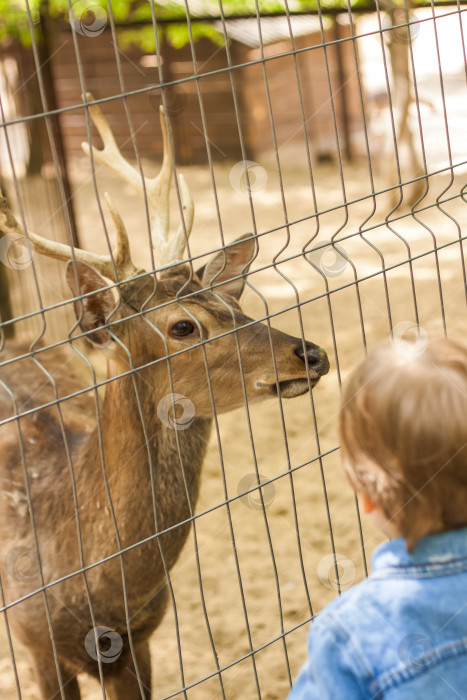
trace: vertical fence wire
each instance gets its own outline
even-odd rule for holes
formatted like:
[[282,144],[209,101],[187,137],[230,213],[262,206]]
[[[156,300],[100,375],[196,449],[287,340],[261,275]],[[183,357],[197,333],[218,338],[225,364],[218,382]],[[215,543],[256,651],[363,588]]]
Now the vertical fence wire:
[[[465,186],[456,191],[456,162],[434,2],[431,20],[438,68],[439,90],[448,165],[429,169],[429,138],[425,131],[411,29],[421,24],[404,4],[405,17],[394,14],[387,24],[386,6],[376,3],[377,30],[373,34],[379,38],[390,135],[397,182],[379,181],[375,168],[363,69],[357,46],[367,35],[358,32],[351,5],[347,5],[349,36],[337,33],[327,42],[325,10],[317,8],[320,44],[299,49],[287,0],[284,1],[285,36],[291,47],[269,55],[265,26],[258,0],[249,19],[257,25],[257,58],[237,63],[229,39],[229,23],[233,21],[219,2],[217,27],[224,40],[226,67],[204,72],[189,2],[183,2],[192,70],[190,77],[166,82],[161,36],[164,27],[151,3],[153,37],[159,82],[150,87],[160,91],[167,119],[167,89],[182,84],[195,87],[206,155],[206,182],[214,202],[216,244],[203,247],[189,242],[172,133],[167,156],[173,163],[176,203],[186,244],[187,274],[161,269],[151,241],[151,218],[144,164],[138,141],[139,127],[130,100],[136,96],[123,71],[119,29],[112,4],[108,6],[109,31],[117,74],[117,91],[111,97],[90,96],[77,31],[70,31],[83,103],[71,108],[84,110],[84,126],[90,144],[90,181],[117,283],[111,285],[118,299],[110,313],[85,328],[95,291],[81,275],[75,252],[70,255],[77,285],[77,324],[59,342],[46,344],[47,314],[53,310],[42,303],[38,274],[32,261],[38,303],[36,312],[16,317],[9,324],[27,321],[30,316],[42,318],[42,330],[18,356],[31,359],[52,398],[38,406],[29,407],[8,385],[8,372],[16,370],[16,360],[0,353],[0,370],[4,370],[0,383],[14,412],[7,416],[3,410],[0,431],[17,427],[18,463],[21,463],[39,579],[27,593],[20,585],[11,597],[8,567],[0,580],[8,654],[16,697],[33,697],[23,692],[22,666],[19,667],[9,619],[17,609],[42,595],[57,679],[42,687],[52,688],[65,700],[68,691],[77,692],[77,675],[90,668],[78,660],[70,672],[63,656],[62,641],[55,641],[60,625],[55,606],[70,580],[81,578],[92,629],[100,697],[106,698],[106,680],[113,670],[100,651],[100,626],[107,624],[100,592],[94,585],[96,571],[118,562],[122,595],[120,638],[129,641],[120,662],[117,658],[114,669],[122,667],[136,678],[131,691],[150,698],[146,642],[137,615],[144,615],[154,599],[168,591],[172,609],[165,616],[171,620],[177,650],[178,680],[155,698],[201,698],[204,686],[218,698],[269,697],[263,657],[272,648],[281,650],[274,670],[281,680],[281,691],[290,687],[299,665],[296,658],[295,634],[301,633],[317,611],[315,575],[308,568],[315,534],[310,532],[301,491],[305,474],[318,473],[322,494],[321,513],[325,526],[320,549],[329,552],[328,575],[334,594],[340,594],[348,582],[339,565],[342,527],[336,516],[334,471],[329,471],[338,446],[330,445],[319,392],[328,380],[323,376],[317,393],[312,392],[312,374],[307,349],[307,314],[312,307],[327,309],[329,355],[334,354],[334,380],[338,389],[349,364],[339,338],[343,299],[351,298],[364,354],[375,336],[365,310],[368,284],[380,282],[385,310],[380,313],[391,336],[400,313],[390,275],[402,267],[409,287],[415,327],[421,328],[425,317],[420,307],[421,287],[417,279],[417,263],[433,260],[431,291],[436,287],[436,307],[428,320],[439,319],[444,334],[450,332],[446,309],[456,295],[443,272],[443,253],[458,248],[464,294],[467,301],[461,210],[451,208],[465,201]],[[221,501],[205,503],[199,512],[193,485],[192,456],[186,450],[190,443],[184,431],[175,429],[170,448],[176,456],[182,484],[177,497],[187,507],[182,522],[167,525],[158,475],[166,456],[158,452],[149,395],[159,396],[156,380],[147,381],[148,369],[154,370],[154,378],[165,366],[170,397],[178,397],[180,362],[189,367],[190,351],[200,356],[197,381],[204,386],[212,410],[213,438],[202,428],[197,448],[202,454],[206,449],[219,466]],[[90,108],[96,98],[105,115],[106,105],[117,99],[129,131],[144,203],[139,221],[147,220],[144,234],[148,272],[142,272],[135,282],[119,278],[118,257],[114,255],[98,189],[101,169],[96,169]],[[222,173],[215,162],[209,120],[211,107],[202,89],[212,77],[228,76],[254,245],[253,268],[244,262],[245,285],[255,305],[261,307],[260,317],[252,319],[242,313],[233,297],[225,297],[226,275],[232,267],[233,276],[242,277],[234,249],[228,246]],[[54,409],[72,494],[71,512],[75,523],[78,557],[75,570],[60,574],[50,574],[51,563],[46,558],[47,543],[36,525],[33,465],[28,460],[29,440],[27,426],[42,411]],[[123,536],[127,524],[119,521],[120,503],[114,503],[117,476],[108,460],[109,438],[103,415],[108,416],[101,395],[123,379],[136,415],[127,418],[139,426],[136,434],[142,436],[139,459],[147,465],[146,485],[153,533],[129,544]],[[84,506],[79,485],[83,472],[75,470],[79,460],[71,428],[67,425],[66,402],[84,394],[92,395],[97,433],[98,461],[117,550],[104,549],[97,561],[89,561],[80,512]],[[203,537],[209,515],[222,512],[227,527],[230,549],[223,554],[232,558],[244,645],[239,645],[236,659],[230,655],[211,607],[213,593],[203,559]],[[267,168],[278,179],[274,205],[280,218],[274,225],[262,225],[260,196],[255,196],[241,93],[244,70],[259,69],[265,96],[264,107],[272,146]],[[288,408],[283,404],[282,346],[278,347],[274,322],[293,312],[299,336],[289,336],[302,351],[309,396],[306,405],[317,456],[298,459],[288,423]],[[280,116],[274,101],[273,63],[281,59],[291,60],[290,81],[297,92],[299,129],[304,156],[303,176],[309,181],[309,209],[301,219],[288,201],[286,155],[281,152]],[[300,61],[313,52],[322,52],[337,178],[333,182],[338,202],[323,206],[309,123],[316,114],[306,115],[307,83],[301,74]],[[250,366],[257,352],[270,356],[271,392],[275,394],[277,417],[275,423],[285,458],[280,473],[265,480],[251,394],[257,388],[250,380]],[[198,672],[189,659],[198,641],[186,642],[187,601],[181,598],[177,568],[171,551],[165,551],[168,538],[190,525],[192,557],[196,579],[190,589],[193,600],[199,598],[210,661],[205,653]],[[219,402],[219,378],[224,375],[227,388],[233,365],[240,378],[234,405],[245,424],[243,453],[249,456],[255,476],[250,485],[233,495],[228,454],[232,446],[222,433],[225,427],[217,405]],[[245,497],[256,496],[263,529],[250,535],[265,537],[265,548],[262,552],[271,574],[266,577],[269,597],[263,611],[264,621],[252,615],[251,573],[248,560],[243,559],[243,535],[236,509]],[[351,148],[352,129],[341,124],[331,53],[350,49],[350,79],[340,56],[340,81],[356,79],[358,114],[362,132],[361,165],[367,171],[369,189],[359,192],[346,178],[353,164],[346,162]],[[403,125],[400,122],[400,86],[394,73],[389,44],[395,41],[395,30],[406,32],[408,95],[415,110],[417,158],[421,157],[420,170],[406,176],[402,162]],[[284,578],[283,543],[277,538],[277,514],[268,510],[266,490],[273,483],[278,490],[286,483],[303,607],[290,615],[286,581]],[[45,120],[69,241],[73,239],[61,169],[50,122],[51,117],[61,116],[70,108],[48,109],[31,11],[27,13],[42,105],[42,114],[28,117]],[[92,381],[81,390],[64,391],[44,360],[48,352],[70,345],[76,357],[86,366]],[[126,363],[104,380],[80,345],[85,336],[92,340],[101,327]],[[140,550],[158,554],[162,565],[163,581],[143,600],[129,598],[134,586],[132,566]],[[199,337],[191,349],[174,350],[170,333],[156,319],[183,311],[182,323],[191,323]],[[366,548],[369,546],[356,499],[353,506],[356,547],[351,550],[356,563],[358,549],[364,576],[367,572]],[[321,256],[328,250],[345,261],[347,278],[337,281],[322,267]],[[273,285],[286,290],[287,303],[273,304],[261,285],[261,274],[271,274]],[[457,234],[450,239],[438,234],[427,218],[435,210],[451,222]],[[136,334],[147,334],[148,343],[163,348],[160,357],[144,348],[144,358],[132,356],[129,346],[137,342]],[[325,291],[311,294],[290,267],[302,264]],[[207,265],[196,272],[200,258],[218,256],[218,264],[212,277],[207,276],[202,290],[199,281]],[[420,253],[416,237],[406,232],[407,221],[428,234],[431,243]],[[214,345],[229,339],[229,350],[224,362],[213,369]],[[15,173],[8,128],[22,120],[7,120],[1,105],[3,129],[11,167]],[[196,303],[215,318],[215,332],[206,331],[204,316],[196,314]],[[26,232],[26,221],[17,178],[13,178],[20,218]],[[258,631],[269,616],[277,625],[266,640]],[[232,686],[248,663],[248,685],[237,691]],[[383,234],[403,245],[404,254],[396,259]],[[298,252],[294,249],[299,224],[310,226]],[[361,260],[372,251],[380,263],[369,272]],[[458,2],[459,38],[467,67],[462,23],[463,11]],[[355,223],[355,206],[365,201],[371,208]],[[431,182],[439,173],[449,175],[438,194]],[[135,337],[129,339],[120,334],[124,324],[134,324]],[[392,198],[381,219],[381,196]],[[415,201],[410,201],[409,186],[420,185]],[[73,615],[74,599],[60,602]],[[169,279],[171,294],[157,295]],[[265,265],[260,254],[270,243]],[[328,213],[335,216],[332,231],[329,228]],[[367,251],[361,258],[356,251],[359,244]],[[270,359],[260,358],[256,366],[266,366]],[[227,596],[223,605],[228,609],[230,602]]]

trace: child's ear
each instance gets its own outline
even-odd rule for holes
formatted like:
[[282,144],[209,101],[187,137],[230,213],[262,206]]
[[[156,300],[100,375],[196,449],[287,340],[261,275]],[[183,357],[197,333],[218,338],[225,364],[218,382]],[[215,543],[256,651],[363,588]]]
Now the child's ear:
[[363,514],[369,514],[375,510],[378,506],[368,495],[363,493],[359,493],[358,496],[359,501]]

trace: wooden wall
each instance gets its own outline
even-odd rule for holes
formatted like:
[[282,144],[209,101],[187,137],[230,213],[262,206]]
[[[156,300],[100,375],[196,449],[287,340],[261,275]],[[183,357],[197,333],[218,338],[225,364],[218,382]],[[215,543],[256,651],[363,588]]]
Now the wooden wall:
[[[267,90],[262,62],[212,75],[206,73],[226,69],[228,65],[226,50],[203,38],[194,45],[199,79],[186,81],[164,90],[174,134],[177,161],[181,163],[206,163],[209,151],[213,160],[242,159],[241,137],[244,141],[247,158],[255,159],[275,145],[269,113]],[[161,153],[160,127],[158,121],[158,107],[162,100],[157,66],[147,64],[156,57],[147,57],[135,46],[115,48],[109,30],[95,37],[73,36],[68,26],[57,24],[51,34],[52,71],[54,76],[59,107],[71,107],[81,102],[81,85],[73,39],[75,38],[81,59],[83,83],[98,98],[112,97],[124,91],[138,91],[153,86],[153,90],[128,97],[127,102],[140,155],[147,157],[159,157]],[[327,61],[341,146],[345,145],[344,94],[348,105],[348,132],[351,138],[359,129],[360,114],[355,63],[352,44],[349,40],[340,44],[343,73],[339,73],[338,49],[335,43],[328,46],[325,55],[320,32],[296,39],[295,49],[312,49],[297,53],[297,65],[304,106],[307,134],[316,152],[331,154],[337,150],[326,65]],[[278,147],[294,141],[303,141],[304,132],[294,58],[289,55],[264,62]],[[192,53],[189,44],[178,50],[163,42],[162,49],[164,82],[191,78],[194,74]],[[105,103],[103,108],[126,157],[135,156],[122,98]],[[80,144],[87,136],[83,109],[75,109],[60,115],[66,149],[70,156],[80,153]],[[259,50],[233,41],[230,47],[232,65],[237,66],[260,59]],[[290,42],[279,42],[266,47],[264,55],[272,57],[291,50]],[[239,120],[235,112],[231,79],[236,89]],[[324,41],[334,41],[335,34],[327,29]],[[340,26],[340,36],[349,36],[349,26]],[[120,62],[123,79],[120,85],[117,69],[117,57]]]
[[[362,127],[362,119],[358,88],[358,77],[352,42],[347,40],[335,44],[336,35],[334,30],[326,29],[323,42],[320,32],[296,38],[295,43],[295,61],[289,40],[266,47],[265,57],[278,56],[262,64],[257,63],[241,69],[242,94],[244,102],[248,105],[246,122],[247,140],[253,152],[257,154],[276,147],[280,149],[293,142],[304,143],[305,130],[313,153],[319,157],[336,156],[337,144],[333,110],[335,115],[341,151],[351,151]],[[244,50],[242,63],[258,60],[261,56],[259,49]],[[349,25],[339,25],[339,36],[343,38],[351,37]],[[331,42],[325,49],[324,42]],[[267,77],[267,88],[264,73]]]

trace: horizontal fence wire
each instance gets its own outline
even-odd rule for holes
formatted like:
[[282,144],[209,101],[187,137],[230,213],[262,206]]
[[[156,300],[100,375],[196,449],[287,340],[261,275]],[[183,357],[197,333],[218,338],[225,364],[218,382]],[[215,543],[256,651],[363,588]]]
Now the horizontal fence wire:
[[[464,251],[466,150],[461,102],[465,94],[464,2],[321,8],[296,12],[286,0],[280,13],[253,10],[232,19],[230,3],[217,3],[210,16],[201,16],[194,3],[173,3],[180,15],[159,18],[157,5],[151,4],[152,20],[121,23],[120,8],[111,2],[93,17],[99,32],[86,35],[89,5],[69,5],[71,25],[42,16],[41,30],[27,3],[30,47],[0,48],[0,185],[19,224],[0,217],[0,261],[13,312],[0,323],[0,430],[3,494],[1,572],[0,684],[9,698],[117,698],[284,698],[304,660],[307,625],[325,604],[368,573],[367,556],[381,539],[361,521],[357,500],[342,478],[336,429],[341,381],[374,344],[412,335],[444,334],[462,341],[467,297]],[[165,110],[159,126],[158,108],[152,114],[154,141],[170,123],[163,159],[174,173],[166,205],[147,178],[155,169],[144,151],[142,97],[156,94]],[[33,231],[46,237],[52,220],[55,240],[99,250],[110,257],[105,279],[82,264],[78,247],[69,251],[70,264],[46,267],[35,243],[12,249]],[[124,224],[102,204],[102,182],[115,193],[119,174],[143,195],[139,206],[122,184],[115,200],[124,220],[136,261],[129,279],[122,266],[126,246],[116,253],[112,221],[123,236]],[[154,58],[150,85],[135,88],[127,63],[141,72],[121,31],[151,29],[153,45],[139,53]],[[37,127],[44,163],[39,175],[53,194],[47,204],[34,191],[40,186],[21,165],[19,141]],[[116,140],[134,167],[129,176],[116,157],[103,155],[95,127],[97,106],[113,128],[126,125]],[[206,88],[213,79],[229,93],[229,129],[234,134],[239,158],[222,157],[221,99]],[[164,206],[169,206],[184,248],[183,261],[163,259]],[[57,39],[50,26],[72,38],[73,69],[67,89],[54,54]],[[114,67],[113,78],[98,88],[86,61],[91,43],[104,54]],[[25,87],[12,79],[23,63],[33,67],[34,109],[11,109]],[[72,115],[90,147],[87,165],[72,150],[64,123]],[[190,73],[177,79],[170,71],[170,25],[184,26],[184,44],[172,62]],[[184,89],[196,105],[197,125],[186,110],[172,112],[169,90]],[[232,22],[247,21],[256,38],[248,50],[231,33]],[[199,140],[200,164],[183,162],[180,139]],[[321,61],[312,110],[309,57]],[[197,213],[191,238],[190,203],[181,174],[192,188]],[[200,23],[216,28],[217,44],[197,35]],[[314,30],[302,35],[294,19],[314,16]],[[82,99],[59,106],[72,81]],[[435,55],[436,71],[423,73],[420,56]],[[285,22],[272,41],[265,20]],[[255,92],[245,90],[251,70],[257,70]],[[456,58],[446,59],[446,26]],[[208,64],[221,53],[224,66],[212,69]],[[269,148],[260,149],[260,131],[267,133]],[[106,159],[116,174],[108,176],[102,168]],[[33,681],[23,643],[33,660]],[[70,178],[73,206],[67,206]]]
[[[377,29],[353,36],[317,43],[312,46],[293,49],[289,51],[279,52],[271,56],[265,56],[243,63],[239,63],[231,66],[227,69],[223,68],[204,72],[199,75],[191,75],[176,80],[172,79],[166,82],[162,80],[157,86],[152,85],[135,90],[128,89],[118,94],[103,98],[94,98],[93,103],[101,105],[107,103],[118,102],[123,98],[132,97],[153,91],[155,87],[161,90],[179,85],[195,83],[201,78],[208,78],[224,74],[228,71],[239,70],[251,66],[268,64],[289,56],[307,54],[322,48],[347,44],[357,38],[376,36],[383,37],[391,31],[405,29],[434,21],[432,17],[420,18],[395,24],[387,27],[381,26]],[[74,105],[61,108],[51,109],[20,117],[2,120],[2,126],[12,126],[16,124],[58,115],[82,109],[87,105],[87,101],[80,101]],[[443,13],[443,17],[462,17],[467,9],[458,9]],[[434,3],[426,7],[449,6],[448,2],[442,2],[438,4]],[[349,12],[339,9],[335,14],[345,16]],[[294,16],[299,13],[290,13],[290,17]],[[327,18],[329,12],[323,13]],[[77,63],[81,59],[77,58]]]
[[[390,265],[383,265],[382,270],[360,277],[347,284],[342,285],[333,289],[329,289],[313,298],[315,299],[330,296],[357,282],[362,282],[378,275],[383,271],[387,272],[436,252],[436,251],[462,242],[466,237],[461,235],[457,240],[451,241],[414,256],[410,256],[400,262]],[[434,206],[429,204],[424,207],[400,215],[388,220],[383,224],[378,223],[342,237],[333,241],[335,245],[391,223],[395,223],[405,218],[414,216],[414,214],[431,210]],[[281,260],[281,262],[288,262],[301,258],[308,253],[316,251],[326,252],[331,244],[325,242],[304,250]],[[25,314],[17,316],[13,319],[2,321],[5,328],[19,321],[26,320],[40,314],[43,310],[38,310]],[[437,207],[455,200],[464,200],[464,193],[437,201]],[[168,305],[172,302],[168,301],[155,307],[149,307],[144,311],[138,311],[130,318],[142,315],[153,308],[160,308]],[[69,304],[69,299],[48,306],[48,310],[58,309]],[[280,226],[257,234],[258,238],[284,228]],[[180,300],[187,299],[196,296],[196,292],[178,295]],[[48,345],[48,347],[58,347],[69,343],[68,339]],[[222,286],[222,282],[208,285],[207,289],[212,290]],[[186,258],[186,262],[192,262],[205,256],[200,255]],[[121,287],[125,282],[116,282],[108,287],[108,289]],[[235,280],[248,277],[251,273],[247,272],[231,279]],[[83,299],[92,296],[92,292],[81,294],[76,299]],[[77,333],[74,337],[79,338],[85,337],[91,333]],[[221,252],[225,247],[212,248],[212,252]],[[335,207],[320,213],[327,213],[337,210],[341,207]],[[284,312],[280,311],[267,317],[271,318]],[[135,277],[135,279],[144,277],[148,273],[144,273]],[[290,223],[300,223],[309,218],[305,216],[302,220]],[[104,326],[110,328],[115,324],[111,322]],[[265,265],[259,270],[266,270],[270,265]],[[8,360],[1,363],[6,365],[14,360]],[[438,171],[430,174],[438,174],[443,171]],[[310,300],[297,303],[305,304]],[[41,348],[37,348],[37,352],[41,352]],[[229,331],[225,334],[228,334],[236,331]],[[257,320],[265,320],[265,317]],[[295,307],[295,305],[284,311]]]

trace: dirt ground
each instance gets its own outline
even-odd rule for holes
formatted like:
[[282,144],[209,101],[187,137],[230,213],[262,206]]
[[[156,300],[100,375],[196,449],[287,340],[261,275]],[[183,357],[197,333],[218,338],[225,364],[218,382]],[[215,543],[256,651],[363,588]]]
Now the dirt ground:
[[[343,184],[337,164],[322,165],[314,171],[318,217],[308,218],[315,210],[304,148],[287,148],[282,155],[282,192],[274,157],[264,158],[255,174],[258,185],[252,196],[254,220],[245,186],[232,175],[234,163],[215,164],[214,175],[222,227],[226,242],[248,231],[271,231],[260,239],[260,248],[241,304],[248,315],[258,318],[273,314],[272,325],[291,334],[303,336],[327,349],[332,367],[312,394],[281,403],[278,399],[218,416],[222,461],[217,436],[214,432],[204,467],[196,524],[198,558],[191,536],[172,574],[179,628],[182,664],[179,657],[173,612],[170,608],[152,640],[154,698],[181,697],[182,673],[189,700],[211,700],[225,696],[229,700],[282,700],[305,658],[306,621],[337,595],[332,552],[337,554],[342,590],[365,577],[356,502],[342,475],[337,448],[336,420],[340,382],[369,347],[418,323],[422,333],[447,335],[463,342],[467,318],[463,243],[456,242],[465,229],[467,210],[460,193],[465,182],[465,169],[432,177],[416,218],[402,208],[393,214],[390,226],[384,223],[391,209],[387,193],[372,199],[369,170],[364,158],[343,166]],[[196,201],[196,216],[191,245],[191,254],[200,255],[221,244],[211,176],[207,168],[182,168]],[[100,169],[98,176],[99,188],[113,193],[129,230],[135,231],[136,262],[144,266],[147,255],[146,233],[138,197]],[[101,235],[86,161],[73,167],[75,204],[86,247],[99,251]],[[3,700],[17,698],[9,649],[3,629],[0,639],[0,695]],[[13,644],[23,699],[38,698],[21,646]],[[433,170],[445,156],[435,135],[443,115],[428,113],[432,138],[427,147]],[[263,488],[265,511],[255,494],[231,501],[229,508],[217,505],[253,486],[256,470],[271,483]],[[338,235],[342,256],[325,247],[311,255],[312,265],[301,253]],[[382,537],[363,522],[365,549],[368,557]],[[81,684],[85,700],[97,700],[103,696],[98,685],[83,677]],[[375,189],[387,186],[386,167],[376,172]],[[452,100],[460,97],[453,81]],[[286,229],[286,220],[298,222]]]

